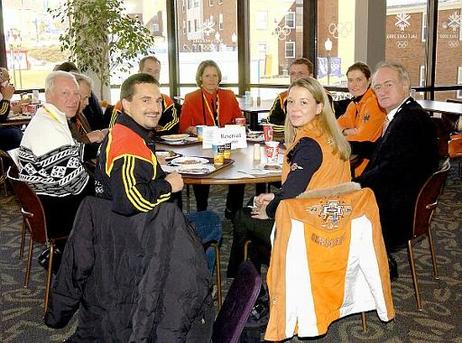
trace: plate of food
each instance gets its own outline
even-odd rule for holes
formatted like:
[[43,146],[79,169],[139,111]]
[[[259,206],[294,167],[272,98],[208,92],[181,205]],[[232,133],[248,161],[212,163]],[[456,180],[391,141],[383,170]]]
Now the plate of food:
[[156,157],[160,158],[164,158],[167,162],[168,161],[181,156],[181,155],[171,150],[156,150]]
[[173,165],[180,166],[181,169],[195,169],[203,167],[201,166],[203,165],[211,163],[208,159],[199,157],[189,156],[181,156],[183,157],[178,157],[171,160],[170,163]]
[[160,136],[160,138],[166,141],[171,142],[180,141],[184,140],[190,136],[187,134],[171,134],[169,135],[164,135]]

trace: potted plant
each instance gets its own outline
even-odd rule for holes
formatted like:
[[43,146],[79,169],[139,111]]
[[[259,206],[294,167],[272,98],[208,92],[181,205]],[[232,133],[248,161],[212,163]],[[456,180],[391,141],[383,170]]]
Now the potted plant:
[[142,54],[147,54],[154,46],[154,37],[150,32],[139,20],[124,13],[123,0],[68,0],[63,6],[53,9],[48,9],[49,13],[63,23],[69,21],[68,28],[60,35],[61,49],[70,53],[70,60],[74,62],[82,72],[90,70],[96,74],[100,82],[100,97],[103,98],[103,91],[104,85],[109,85],[110,76],[117,72],[126,72],[133,66],[130,61]]

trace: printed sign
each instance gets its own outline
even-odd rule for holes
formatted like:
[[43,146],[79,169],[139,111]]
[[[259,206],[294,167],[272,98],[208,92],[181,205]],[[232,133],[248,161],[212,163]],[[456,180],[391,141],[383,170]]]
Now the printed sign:
[[246,148],[247,146],[246,134],[245,127],[238,125],[227,125],[223,128],[213,127],[212,126],[204,127],[203,134],[202,148],[207,149],[211,149],[213,144],[217,145],[218,144],[231,143],[231,149],[233,150],[241,148]]

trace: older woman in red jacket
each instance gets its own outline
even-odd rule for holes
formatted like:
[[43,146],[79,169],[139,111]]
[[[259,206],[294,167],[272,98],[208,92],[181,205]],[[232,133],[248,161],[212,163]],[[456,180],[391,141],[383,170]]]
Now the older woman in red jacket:
[[[217,126],[222,127],[228,124],[234,123],[235,118],[242,117],[242,114],[235,96],[232,91],[219,88],[222,77],[221,71],[215,61],[207,60],[199,64],[196,74],[196,83],[200,88],[192,93],[186,94],[184,103],[181,110],[179,129],[181,133],[197,134],[196,126],[200,125]],[[234,185],[229,187],[229,190],[227,198],[225,214],[227,218],[232,218],[237,210],[242,207],[244,189],[244,185]],[[195,194],[198,211],[207,210],[209,189],[209,185],[194,185],[193,188]]]

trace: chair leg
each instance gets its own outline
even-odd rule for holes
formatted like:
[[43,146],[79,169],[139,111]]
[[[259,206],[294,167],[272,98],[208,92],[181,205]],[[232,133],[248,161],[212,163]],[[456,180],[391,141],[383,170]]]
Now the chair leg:
[[248,247],[251,243],[251,240],[247,240],[244,244],[244,256],[243,261],[247,261],[248,255]]
[[408,256],[411,269],[414,286],[417,305],[418,311],[422,311],[420,295],[415,268],[414,256],[413,255],[412,244],[411,240],[408,240]]
[[427,233],[429,244],[432,260],[433,271],[433,275],[435,279],[439,279],[436,261],[435,247],[434,246],[433,240],[430,228],[429,228]]
[[33,247],[33,241],[31,237],[29,244],[28,258],[26,264],[26,270],[25,274],[24,283],[23,287],[28,289],[30,276],[32,259]]
[[215,270],[216,275],[215,279],[216,279],[217,294],[218,304],[218,312],[221,308],[222,304],[222,297],[221,276],[221,254],[220,249],[218,243],[213,243],[212,246],[213,246],[215,250],[216,260],[216,272]]
[[367,332],[367,322],[366,313],[364,312],[361,313],[361,318],[363,330],[363,332]]
[[44,310],[46,313],[48,306],[49,295],[50,291],[52,274],[52,269],[54,253],[54,248],[55,250],[54,244],[50,244],[50,252],[47,271],[46,286],[45,291],[44,306]]
[[24,254],[25,239],[26,231],[26,224],[24,220],[23,223],[20,234],[21,236],[20,247],[19,258],[22,259]]

